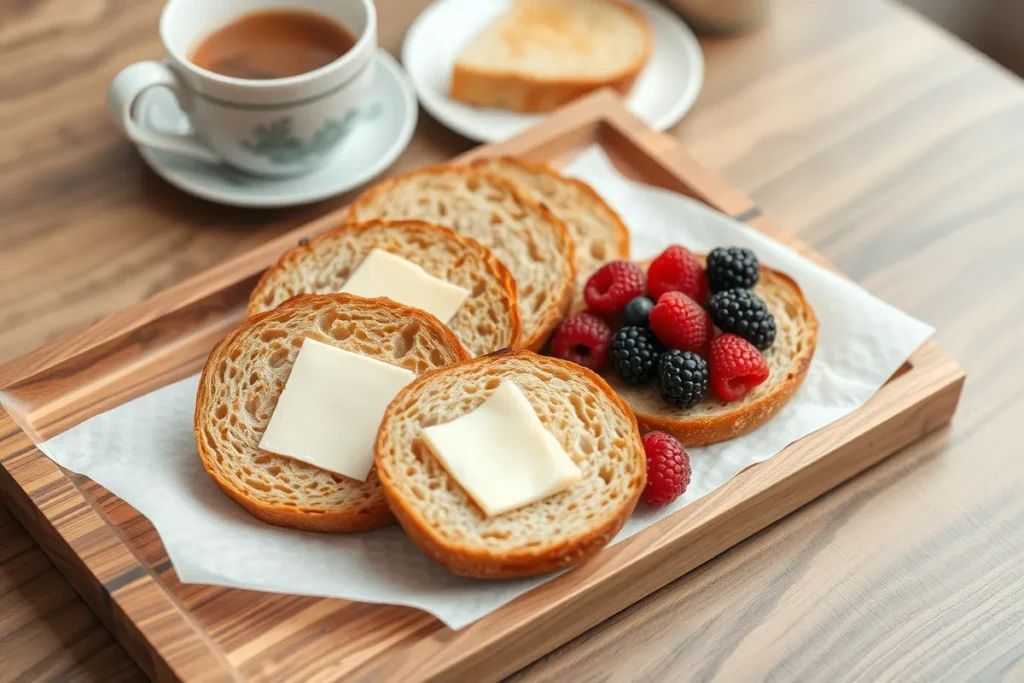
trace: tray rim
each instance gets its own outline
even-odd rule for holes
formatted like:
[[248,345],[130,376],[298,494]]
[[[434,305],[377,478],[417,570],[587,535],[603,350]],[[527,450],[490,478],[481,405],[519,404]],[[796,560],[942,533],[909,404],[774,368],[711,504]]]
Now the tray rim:
[[[222,650],[201,628],[93,500],[67,474],[40,451],[7,410],[0,411],[0,488],[10,491],[14,515],[29,529],[76,589],[143,668],[156,679],[191,680],[237,680],[240,672],[228,662]],[[697,199],[774,237],[782,237],[789,246],[834,270],[830,263],[769,220],[748,197],[687,157],[677,141],[655,132],[631,115],[611,91],[599,91],[566,107],[504,145],[503,153],[541,161],[551,160],[538,150],[551,140],[577,136],[583,139],[605,136],[619,137],[649,164],[654,161],[667,178],[702,177]],[[187,280],[148,299],[111,314],[83,330],[75,332],[0,367],[0,388],[13,387],[256,274],[274,261],[284,248],[343,219],[345,206]],[[910,400],[908,388],[927,370],[941,386],[926,398],[953,413],[964,378],[962,370],[930,342],[913,354],[913,370],[893,379],[875,396],[907,394],[907,407],[886,415],[888,421],[923,403]],[[469,643],[494,615],[544,598],[544,594],[565,587],[561,576],[459,632],[440,629],[410,647],[418,651],[441,645],[446,652],[455,644],[464,644],[456,661],[447,656],[443,664],[435,661],[434,675],[447,675],[457,666],[464,672],[479,665],[490,641]],[[652,586],[619,592],[620,607],[599,610],[541,646],[525,647],[502,667],[501,673],[512,671],[713,557],[717,552],[682,571],[670,570]],[[750,467],[718,489],[618,546],[635,545],[672,521],[699,515],[726,494],[749,485]],[[840,474],[835,481],[790,508],[789,512],[925,433],[944,424],[948,417],[922,432],[906,438],[870,462],[862,461],[853,472]],[[518,628],[521,632],[546,614],[565,610],[567,602],[589,602],[577,588],[552,601]],[[409,673],[392,667],[391,658],[372,658],[350,674],[360,678]],[[680,536],[649,549],[640,559],[652,571],[684,542]],[[802,443],[863,412],[864,408],[789,447],[764,463],[777,461]],[[588,589],[591,593],[629,571],[629,562]],[[488,154],[489,146],[478,147],[455,159],[458,163]],[[160,647],[152,637],[165,636],[172,628],[177,639],[173,647]],[[594,571],[593,567],[566,575],[579,584]],[[726,549],[768,525],[759,523],[727,545]],[[156,616],[144,596],[154,597],[165,610]],[[842,447],[853,448],[861,437],[871,437],[869,429]],[[45,483],[26,489],[20,480]],[[789,472],[789,479],[799,478],[803,468]],[[818,455],[807,467],[829,459]],[[101,558],[97,548],[115,555]],[[64,523],[73,515],[74,525]]]

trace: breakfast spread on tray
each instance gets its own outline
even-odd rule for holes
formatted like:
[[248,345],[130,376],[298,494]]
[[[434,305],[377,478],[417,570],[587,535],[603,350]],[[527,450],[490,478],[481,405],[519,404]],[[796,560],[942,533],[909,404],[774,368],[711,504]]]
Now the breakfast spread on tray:
[[542,165],[505,158],[422,169],[373,186],[351,204],[343,224],[289,250],[263,276],[250,296],[247,319],[212,351],[201,376],[195,415],[195,432],[205,469],[230,498],[264,522],[305,530],[336,532],[368,531],[397,520],[410,539],[434,560],[456,574],[479,578],[524,577],[576,566],[610,543],[640,501],[651,506],[670,504],[687,490],[692,465],[684,446],[710,444],[746,434],[774,416],[795,393],[806,373],[816,344],[817,319],[794,281],[761,265],[755,252],[741,247],[716,247],[705,258],[674,244],[645,265],[626,261],[630,237],[621,219],[592,188]]
[[651,50],[652,34],[646,18],[633,6],[617,0],[516,0],[510,9],[472,38],[458,53],[452,75],[450,93],[452,98],[469,104],[528,113],[550,111],[590,91],[607,86],[626,94],[647,61]]

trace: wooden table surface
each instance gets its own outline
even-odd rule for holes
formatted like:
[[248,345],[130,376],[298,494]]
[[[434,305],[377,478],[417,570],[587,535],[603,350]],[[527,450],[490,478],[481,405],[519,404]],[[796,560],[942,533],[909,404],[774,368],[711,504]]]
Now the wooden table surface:
[[[1024,447],[1014,426],[1024,415],[1024,345],[1017,336],[1024,313],[1024,89],[1020,80],[887,0],[776,0],[774,19],[760,31],[742,38],[705,41],[708,79],[695,110],[672,131],[697,158],[752,195],[767,213],[825,254],[867,289],[938,327],[937,339],[969,372],[966,391],[953,425],[874,468],[516,674],[515,680],[915,680],[1024,678]],[[0,348],[0,360],[8,359],[253,246],[339,204],[343,198],[299,209],[257,212],[218,207],[176,192],[156,178],[105,118],[104,89],[119,67],[161,53],[154,31],[161,0],[41,0],[0,3]],[[8,512],[0,506],[0,680],[136,680],[142,675]],[[445,158],[471,146],[425,116],[397,171]],[[396,54],[406,28],[424,1],[379,0],[382,44]]]

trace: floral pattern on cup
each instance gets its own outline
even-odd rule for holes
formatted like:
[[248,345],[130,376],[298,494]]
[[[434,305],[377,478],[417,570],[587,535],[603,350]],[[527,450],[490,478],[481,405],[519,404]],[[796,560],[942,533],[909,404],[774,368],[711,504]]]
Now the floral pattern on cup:
[[371,105],[364,110],[352,109],[345,113],[340,119],[328,118],[318,130],[307,140],[303,140],[293,133],[293,116],[280,117],[268,123],[261,123],[254,128],[249,138],[240,142],[241,146],[250,153],[266,157],[274,165],[285,165],[308,162],[312,157],[323,157],[334,149],[345,139],[360,120],[373,120],[382,113],[382,106],[379,102]]
[[[168,56],[162,61],[148,60],[129,65],[115,77],[108,92],[108,109],[116,125],[136,145],[211,164],[226,165],[251,175],[280,178],[312,172],[324,164],[349,132],[367,104],[374,78],[377,47],[376,9],[373,0],[297,0],[289,5],[314,11],[346,28],[357,40],[350,50],[325,66],[294,76],[272,79],[248,79],[225,76],[199,67],[188,58],[190,46],[201,36],[225,24],[225,19],[244,15],[252,3],[245,0],[168,0],[160,19],[160,37]],[[175,134],[146,128],[135,119],[135,101],[153,87],[169,89],[190,124],[188,133]]]

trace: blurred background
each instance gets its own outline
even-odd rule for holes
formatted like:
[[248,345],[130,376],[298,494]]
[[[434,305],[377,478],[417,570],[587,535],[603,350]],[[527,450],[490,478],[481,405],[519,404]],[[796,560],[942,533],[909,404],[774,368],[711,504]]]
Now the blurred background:
[[1024,0],[900,0],[905,4],[937,23],[1017,74],[1024,75]]

